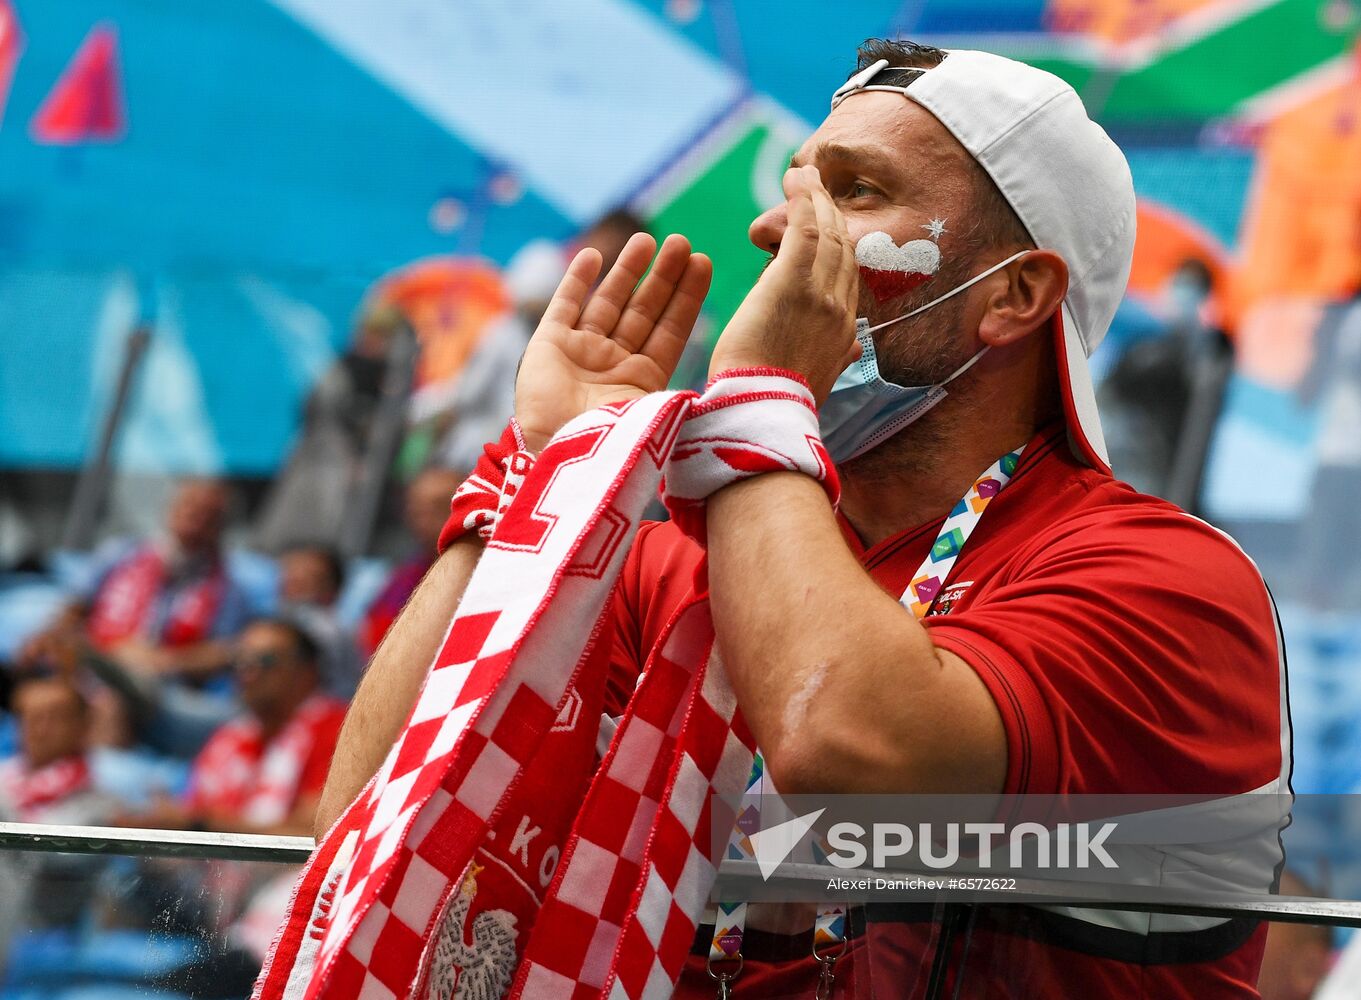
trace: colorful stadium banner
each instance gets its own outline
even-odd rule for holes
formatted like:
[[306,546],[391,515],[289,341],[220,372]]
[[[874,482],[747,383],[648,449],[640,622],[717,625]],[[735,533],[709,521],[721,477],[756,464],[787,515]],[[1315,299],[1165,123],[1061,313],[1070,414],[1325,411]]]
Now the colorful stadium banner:
[[[162,392],[196,400],[194,438],[152,466],[268,475],[287,451],[302,401],[332,352],[342,351],[359,305],[382,276],[400,273],[403,293],[420,300],[418,330],[427,345],[418,384],[446,384],[503,300],[493,271],[534,238],[568,242],[604,210],[625,203],[659,233],[682,232],[715,261],[715,277],[701,336],[714,337],[758,274],[764,257],[745,237],[751,218],[777,200],[786,158],[826,112],[828,95],[851,67],[856,44],[869,35],[902,36],[950,47],[984,47],[1029,60],[1066,78],[1126,151],[1143,205],[1132,287],[1139,309],[1156,319],[1171,276],[1190,258],[1207,264],[1216,291],[1216,319],[1233,332],[1257,304],[1282,295],[1347,296],[1361,283],[1361,245],[1350,232],[1361,205],[1361,94],[1352,51],[1361,21],[1352,6],[1307,0],[934,0],[906,7],[896,0],[864,0],[827,19],[824,5],[795,0],[773,18],[762,5],[677,3],[672,0],[582,0],[568,16],[556,4],[466,5],[407,0],[376,6],[290,0],[206,8],[190,26],[169,7],[118,0],[0,3],[0,106],[29,127],[0,129],[0,350],[15,363],[0,372],[0,466],[73,468],[87,451],[116,367],[108,362],[131,322],[145,318],[182,363],[157,368],[183,382]],[[462,275],[457,309],[420,274],[429,260],[487,262],[485,273]],[[256,391],[249,401],[232,388],[247,369]]]

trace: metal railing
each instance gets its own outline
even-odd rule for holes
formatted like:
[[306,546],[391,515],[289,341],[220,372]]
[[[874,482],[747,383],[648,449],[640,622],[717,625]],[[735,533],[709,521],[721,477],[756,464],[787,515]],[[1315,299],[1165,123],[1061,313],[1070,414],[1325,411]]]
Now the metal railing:
[[[312,838],[225,833],[13,823],[0,823],[0,851],[28,851],[144,857],[169,857],[302,864],[316,847]],[[1202,903],[1168,902],[1130,886],[1077,886],[1067,881],[1028,879],[1014,889],[998,892],[977,901],[976,905],[1052,904],[1058,899],[1071,904],[1126,911],[1172,913],[1219,917],[1249,917],[1263,920],[1361,927],[1361,901],[1304,897],[1240,900],[1221,897]],[[813,865],[785,865],[789,878],[822,882],[832,875],[841,878],[905,877],[903,871],[850,870]],[[725,862],[723,871],[764,881],[755,862]]]
[[192,858],[211,860],[236,860],[302,864],[316,847],[312,838],[228,833],[17,823],[0,823],[0,851],[32,851],[81,854]]

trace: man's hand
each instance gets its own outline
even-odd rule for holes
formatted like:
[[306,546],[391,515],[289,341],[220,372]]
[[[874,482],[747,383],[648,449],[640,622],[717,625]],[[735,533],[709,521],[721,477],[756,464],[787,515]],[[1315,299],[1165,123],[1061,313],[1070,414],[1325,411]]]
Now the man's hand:
[[826,397],[839,374],[860,355],[855,326],[859,281],[854,249],[843,216],[824,187],[816,168],[809,166],[787,170],[783,187],[788,199],[787,226],[774,259],[726,327],[716,345],[710,365],[711,375],[733,368],[778,367],[806,377],[819,405]]
[[588,293],[601,267],[601,254],[590,247],[581,251],[571,263],[525,353],[516,385],[514,413],[532,451],[540,451],[561,427],[576,416],[603,404],[632,399],[666,387],[696,320],[711,279],[712,265],[704,254],[692,253],[687,239],[674,235],[666,238],[647,277],[638,283],[653,255],[655,240],[641,232],[630,239],[613,268],[587,302]]

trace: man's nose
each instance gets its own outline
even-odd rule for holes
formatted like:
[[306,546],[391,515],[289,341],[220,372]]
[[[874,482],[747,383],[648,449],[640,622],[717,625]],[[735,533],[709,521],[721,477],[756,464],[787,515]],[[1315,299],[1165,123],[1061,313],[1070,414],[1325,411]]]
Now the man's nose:
[[749,238],[753,245],[762,250],[773,254],[777,252],[787,225],[786,204],[783,202],[758,216],[749,227]]

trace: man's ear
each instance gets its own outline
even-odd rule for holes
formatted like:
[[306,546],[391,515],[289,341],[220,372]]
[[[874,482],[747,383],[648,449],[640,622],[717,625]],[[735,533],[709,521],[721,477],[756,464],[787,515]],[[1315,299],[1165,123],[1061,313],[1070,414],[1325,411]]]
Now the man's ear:
[[1058,309],[1068,289],[1068,269],[1062,257],[1054,251],[1040,249],[1032,251],[1002,271],[1008,281],[991,295],[979,326],[979,338],[988,346],[1004,346],[1018,342],[1046,324]]

